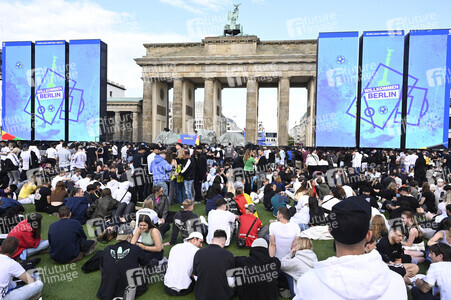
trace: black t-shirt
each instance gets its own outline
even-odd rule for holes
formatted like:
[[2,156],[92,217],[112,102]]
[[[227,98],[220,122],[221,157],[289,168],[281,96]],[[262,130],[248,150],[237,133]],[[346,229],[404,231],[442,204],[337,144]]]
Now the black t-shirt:
[[413,212],[416,212],[416,210],[419,206],[419,203],[414,197],[410,196],[400,196],[394,204],[395,206],[399,206],[402,208],[406,208],[403,210],[407,209]]
[[96,153],[97,149],[95,147],[91,146],[89,146],[88,148],[87,146],[86,152],[87,156],[87,160],[91,161],[95,161],[96,159]]
[[35,207],[37,212],[42,212],[46,211],[47,205],[48,207],[47,196],[51,196],[51,190],[48,188],[43,186],[39,188],[38,198],[40,197],[40,199],[37,199],[35,197]]
[[393,198],[397,197],[396,196],[396,192],[393,190],[385,190],[381,192],[381,198],[383,198],[390,201],[393,201]]
[[[144,266],[148,264],[144,251],[136,245],[131,244],[126,241],[122,241],[116,244],[108,246],[104,250],[100,260],[101,282],[99,289],[96,296],[101,299],[112,299],[116,297],[122,297],[125,289],[129,285],[128,283],[127,270],[138,269],[140,265]],[[145,275],[138,271],[133,272],[134,277],[137,281],[137,291],[136,296],[143,294],[147,290],[147,286],[145,278],[141,278],[141,276],[145,277]],[[145,279],[141,281],[141,285],[139,284],[140,279]]]
[[427,207],[428,212],[435,213],[436,213],[437,209],[436,205],[435,204],[435,195],[431,192],[424,192],[423,194],[422,192],[422,197],[424,197],[426,198],[424,203]]
[[211,243],[210,245],[197,251],[194,257],[193,270],[193,274],[198,277],[195,286],[195,295],[197,300],[209,300],[213,299],[218,300],[230,300],[231,298],[230,288],[228,284],[226,271],[235,268],[235,259],[233,254],[217,245]]
[[396,259],[401,259],[404,252],[401,244],[390,244],[388,236],[385,236],[380,239],[377,244],[377,250],[381,255],[384,261],[384,262],[388,263],[390,261],[394,263]]

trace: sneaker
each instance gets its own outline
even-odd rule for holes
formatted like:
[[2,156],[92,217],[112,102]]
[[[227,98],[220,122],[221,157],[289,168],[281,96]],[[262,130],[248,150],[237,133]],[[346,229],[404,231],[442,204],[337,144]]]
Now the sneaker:
[[134,229],[136,225],[136,221],[134,220],[133,219],[130,223],[130,227],[133,229]]

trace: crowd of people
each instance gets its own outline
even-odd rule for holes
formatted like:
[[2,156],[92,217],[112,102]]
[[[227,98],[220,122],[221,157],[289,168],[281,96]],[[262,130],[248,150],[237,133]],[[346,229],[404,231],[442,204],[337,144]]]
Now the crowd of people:
[[[413,299],[449,299],[451,286],[451,187],[450,183],[451,157],[449,151],[342,150],[308,149],[293,147],[269,148],[250,144],[245,147],[210,145],[189,146],[185,145],[90,143],[23,144],[19,141],[15,143],[0,142],[1,250],[0,299],[38,299],[44,285],[37,274],[25,272],[39,264],[39,259],[29,257],[46,251],[55,264],[73,263],[90,256],[84,267],[93,271],[100,270],[101,283],[97,293],[99,299],[112,299],[129,294],[141,295],[146,292],[149,282],[145,280],[130,282],[130,272],[136,269],[148,274],[161,273],[164,277],[164,290],[168,295],[179,296],[194,292],[196,299],[230,299],[235,294],[241,299],[277,299],[279,295],[296,299],[407,299],[409,289]],[[333,240],[336,256],[319,262],[311,240]],[[58,216],[59,220],[49,226],[47,237],[42,236],[42,218],[47,214]],[[234,242],[238,248],[249,248],[249,256],[235,257],[227,248]],[[430,265],[427,274],[418,274],[420,264]],[[99,243],[109,243],[106,248],[92,256]],[[25,204],[34,206],[34,212],[25,214]],[[272,217],[269,223],[262,220],[262,213]],[[173,247],[166,254],[165,247]],[[88,233],[82,228],[87,223]],[[173,211],[174,204],[181,208]]]

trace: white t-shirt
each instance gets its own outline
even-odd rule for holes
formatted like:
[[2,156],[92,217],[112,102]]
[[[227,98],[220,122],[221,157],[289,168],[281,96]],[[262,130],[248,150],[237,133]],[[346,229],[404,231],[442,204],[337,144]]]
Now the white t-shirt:
[[57,155],[57,150],[54,148],[48,148],[46,151],[47,158],[56,159]]
[[288,222],[284,224],[280,222],[275,222],[270,224],[269,228],[269,232],[270,236],[274,236],[276,244],[276,248],[275,255],[280,260],[288,254],[290,253],[292,244],[294,240],[300,233],[300,228],[297,224]]
[[164,285],[178,292],[188,288],[192,282],[191,276],[193,272],[193,262],[194,256],[199,249],[194,245],[190,242],[184,242],[184,243],[175,245],[171,250],[169,256],[167,270],[164,279]]
[[76,168],[83,169],[85,168],[85,164],[87,160],[86,154],[83,152],[78,151],[74,156],[73,161],[74,167]]
[[30,169],[31,155],[30,150],[25,151],[21,152],[20,157],[22,158],[22,162],[23,170],[28,170]]
[[439,262],[435,263],[432,263],[429,268],[426,277],[422,279],[431,286],[438,286],[440,290],[440,295],[441,299],[451,299],[451,262]]
[[342,187],[346,194],[346,198],[351,197],[353,196],[353,192],[354,192],[352,188],[350,186],[346,185],[342,186]]
[[17,262],[4,254],[0,254],[0,267],[1,265],[0,274],[0,299],[3,299],[5,296],[9,285],[13,277],[18,277],[22,275],[25,271],[23,267]]
[[228,246],[230,244],[232,224],[234,223],[235,219],[235,215],[231,212],[218,209],[214,210],[211,210],[208,215],[208,223],[209,227],[208,230],[207,243],[210,244],[214,234],[215,230],[221,229],[225,231],[227,235],[227,240],[224,246]]

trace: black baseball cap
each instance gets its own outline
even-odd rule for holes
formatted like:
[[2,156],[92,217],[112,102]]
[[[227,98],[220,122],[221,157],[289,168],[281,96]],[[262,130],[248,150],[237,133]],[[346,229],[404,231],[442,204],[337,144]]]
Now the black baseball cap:
[[331,232],[332,235],[336,241],[342,244],[351,245],[356,244],[362,241],[368,233],[371,219],[371,207],[369,202],[354,196],[341,201],[332,207],[331,213],[329,216]]

